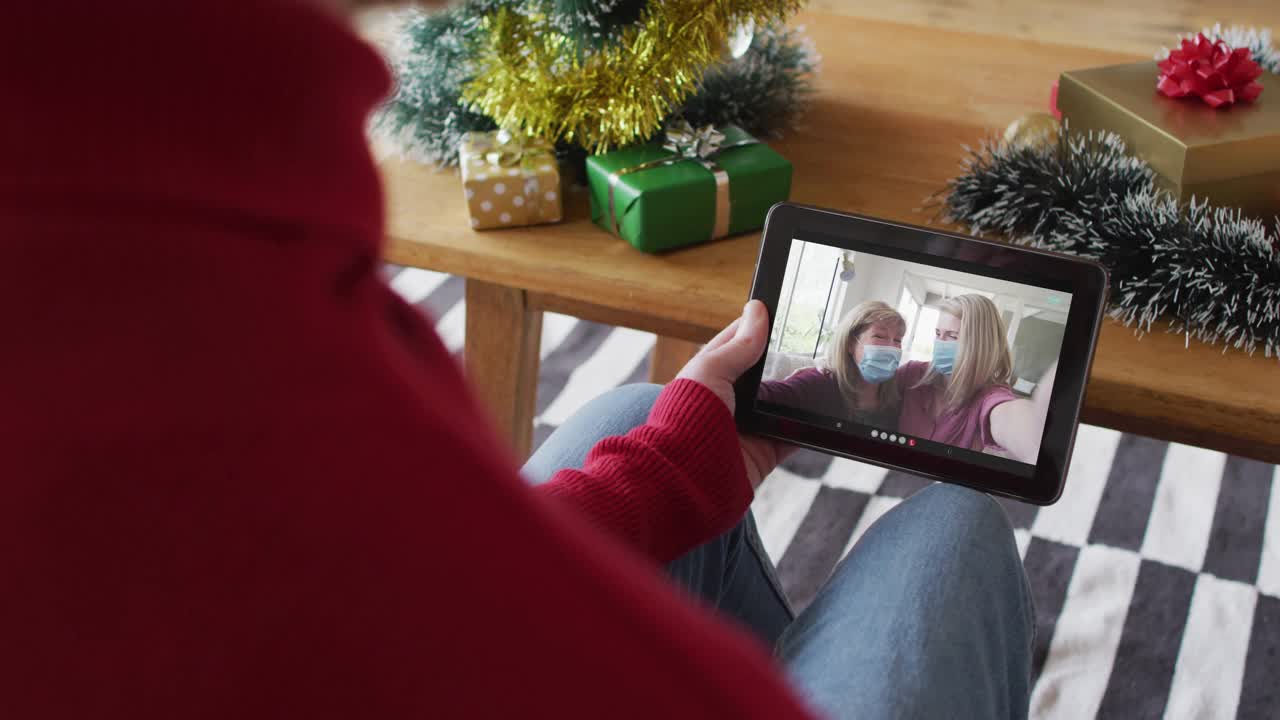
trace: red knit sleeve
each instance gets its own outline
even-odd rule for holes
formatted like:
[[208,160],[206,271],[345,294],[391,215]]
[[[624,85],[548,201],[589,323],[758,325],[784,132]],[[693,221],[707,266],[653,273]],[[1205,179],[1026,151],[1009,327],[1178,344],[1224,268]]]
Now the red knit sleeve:
[[747,477],[734,421],[724,403],[701,383],[682,379],[669,384],[659,396],[647,423],[622,436],[603,439],[593,448],[581,470],[564,469],[538,489],[571,505],[596,525],[662,564],[730,529],[745,513],[754,494]]

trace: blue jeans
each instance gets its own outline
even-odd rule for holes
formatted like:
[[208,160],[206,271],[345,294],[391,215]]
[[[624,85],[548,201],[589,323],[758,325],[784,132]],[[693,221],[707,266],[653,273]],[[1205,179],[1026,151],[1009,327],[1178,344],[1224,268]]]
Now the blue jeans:
[[[666,570],[674,582],[758,636],[778,656],[799,692],[814,708],[833,718],[1025,718],[1028,713],[1034,620],[1029,590],[1009,522],[1002,508],[987,495],[954,485],[934,484],[889,511],[868,529],[808,608],[797,618],[788,604],[760,542],[750,513],[732,530],[671,563]],[[602,438],[623,433],[645,421],[660,387],[630,384],[601,395],[555,431],[526,464],[524,474],[531,482],[543,482],[563,467],[581,467],[590,448]]]

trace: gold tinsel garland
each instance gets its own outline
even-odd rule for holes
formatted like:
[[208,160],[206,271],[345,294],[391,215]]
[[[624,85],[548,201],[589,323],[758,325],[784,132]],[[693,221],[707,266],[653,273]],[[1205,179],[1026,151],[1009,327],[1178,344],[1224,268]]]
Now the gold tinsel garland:
[[596,153],[645,139],[659,129],[666,117],[695,91],[705,69],[719,60],[729,32],[737,25],[752,20],[758,28],[781,20],[798,10],[802,0],[653,0],[637,24],[624,30],[616,41],[601,50],[583,54],[570,37],[551,31],[544,19],[503,8],[485,18],[487,42],[478,61],[476,77],[463,89],[463,100],[476,110],[490,116],[502,127],[552,141],[566,140]]

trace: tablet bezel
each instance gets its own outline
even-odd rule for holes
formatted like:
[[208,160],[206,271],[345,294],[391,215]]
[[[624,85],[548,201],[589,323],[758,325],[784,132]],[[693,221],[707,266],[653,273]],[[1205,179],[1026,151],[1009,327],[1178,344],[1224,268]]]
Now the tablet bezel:
[[[1071,301],[1039,458],[1031,478],[1009,472],[874,439],[870,435],[836,430],[755,410],[755,398],[765,364],[764,356],[735,385],[737,423],[742,431],[783,440],[799,446],[970,487],[1040,505],[1052,504],[1061,496],[1106,301],[1108,282],[1105,267],[1089,260],[868,217],[790,203],[780,203],[771,208],[765,225],[750,296],[769,307],[771,337],[792,239],[807,240],[854,251],[863,251],[1071,293]],[[1065,352],[1069,348],[1084,348],[1084,352]]]

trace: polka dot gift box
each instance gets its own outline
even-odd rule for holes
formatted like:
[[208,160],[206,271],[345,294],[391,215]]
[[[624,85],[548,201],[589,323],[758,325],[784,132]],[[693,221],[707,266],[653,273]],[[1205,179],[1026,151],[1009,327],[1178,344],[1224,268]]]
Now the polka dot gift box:
[[505,130],[467,133],[461,143],[459,159],[464,190],[473,228],[480,230],[557,222],[562,219],[561,185],[558,165],[551,145],[543,140],[519,137]]

